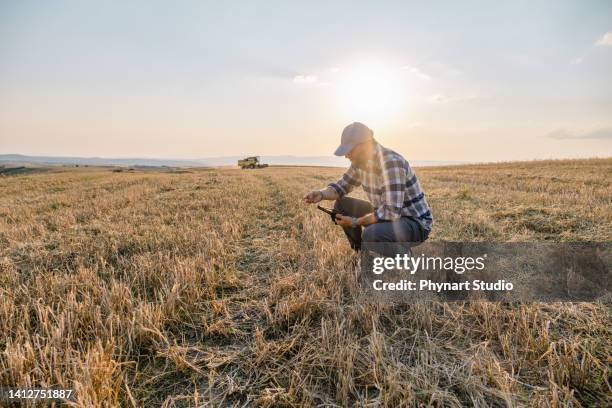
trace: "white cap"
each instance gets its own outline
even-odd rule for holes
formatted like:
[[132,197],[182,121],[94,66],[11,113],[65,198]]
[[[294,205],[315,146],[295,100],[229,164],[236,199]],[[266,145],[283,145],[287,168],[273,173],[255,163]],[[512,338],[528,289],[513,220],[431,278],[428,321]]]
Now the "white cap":
[[354,122],[344,128],[341,138],[341,143],[334,153],[337,156],[343,156],[350,152],[353,148],[359,144],[367,141],[373,139],[373,131],[363,124],[359,122]]

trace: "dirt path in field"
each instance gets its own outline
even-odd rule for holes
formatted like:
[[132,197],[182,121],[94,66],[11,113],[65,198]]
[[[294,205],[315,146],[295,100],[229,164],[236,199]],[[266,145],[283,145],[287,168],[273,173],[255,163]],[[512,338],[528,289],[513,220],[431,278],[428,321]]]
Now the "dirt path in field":
[[[277,180],[261,171],[253,171],[241,180],[249,186],[243,199],[252,204],[247,214],[237,216],[237,222],[242,223],[242,237],[227,251],[233,251],[234,265],[239,281],[238,287],[218,294],[214,303],[223,311],[215,315],[209,315],[203,333],[201,328],[195,328],[184,340],[190,339],[186,345],[193,353],[188,359],[203,371],[196,375],[199,392],[214,405],[227,406],[249,404],[249,384],[257,379],[244,378],[242,373],[244,362],[249,360],[258,330],[264,330],[269,324],[269,315],[266,311],[267,299],[278,273],[291,273],[292,266],[282,261],[282,242],[291,235],[291,218],[295,216]],[[188,372],[173,378],[174,383],[162,380],[158,383],[160,392],[153,398],[160,402],[172,395],[180,394],[176,384],[193,384],[194,374]],[[237,378],[242,378],[239,384],[233,382]],[[282,263],[283,269],[278,268]]]
[[238,270],[245,273],[245,278],[252,277],[259,284],[265,284],[269,280],[270,274],[275,265],[274,255],[270,250],[274,248],[276,243],[290,230],[286,219],[293,214],[289,214],[289,208],[279,186],[267,175],[255,175],[255,180],[261,185],[265,192],[266,201],[253,204],[256,210],[247,219],[245,231],[239,246],[241,253],[236,264]]
[[[248,385],[252,379],[245,378],[238,387],[236,394],[226,394],[227,389],[232,389],[233,385],[217,379],[212,387],[209,382],[210,375],[221,376],[225,372],[228,380],[235,377],[248,357],[255,340],[258,328],[264,331],[269,316],[264,312],[264,305],[279,271],[279,264],[283,265],[283,274],[292,273],[291,266],[278,257],[282,256],[281,241],[288,239],[291,228],[291,218],[295,216],[287,202],[281,187],[272,177],[262,172],[250,175],[249,179],[253,190],[263,190],[263,199],[253,203],[253,207],[244,221],[244,232],[238,244],[235,265],[242,286],[237,292],[224,294],[220,299],[227,311],[226,321],[230,322],[233,332],[230,336],[221,339],[211,336],[206,342],[208,351],[217,356],[228,356],[228,362],[218,367],[214,367],[203,376],[198,388],[209,400],[221,405],[241,405],[249,402],[245,397],[249,394]],[[193,344],[198,348],[202,344]]]

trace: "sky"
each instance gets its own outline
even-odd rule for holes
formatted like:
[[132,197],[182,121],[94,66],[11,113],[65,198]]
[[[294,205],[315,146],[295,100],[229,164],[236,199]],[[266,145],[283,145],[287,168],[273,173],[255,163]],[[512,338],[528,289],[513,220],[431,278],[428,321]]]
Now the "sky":
[[337,146],[343,126],[358,120],[371,127],[377,140],[412,160],[490,161],[612,156],[612,1],[491,1],[333,1],[288,2],[271,0],[235,2],[203,1],[0,1],[0,152],[36,155],[183,158],[188,159],[235,155],[331,155]]

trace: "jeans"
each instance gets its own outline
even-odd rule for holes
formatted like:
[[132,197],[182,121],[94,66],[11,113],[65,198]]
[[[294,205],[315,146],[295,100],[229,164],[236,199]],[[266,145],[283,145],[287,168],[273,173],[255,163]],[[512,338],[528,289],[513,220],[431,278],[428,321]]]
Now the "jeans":
[[[360,251],[362,242],[395,243],[401,242],[408,243],[418,243],[423,242],[428,238],[429,232],[427,229],[423,228],[421,224],[412,217],[403,216],[393,221],[382,221],[363,228],[359,226],[355,228],[349,227],[343,228],[345,233],[352,248],[356,251]],[[334,208],[339,214],[358,218],[374,211],[373,206],[367,201],[349,197],[342,197],[335,201]],[[402,253],[401,249],[395,252]]]

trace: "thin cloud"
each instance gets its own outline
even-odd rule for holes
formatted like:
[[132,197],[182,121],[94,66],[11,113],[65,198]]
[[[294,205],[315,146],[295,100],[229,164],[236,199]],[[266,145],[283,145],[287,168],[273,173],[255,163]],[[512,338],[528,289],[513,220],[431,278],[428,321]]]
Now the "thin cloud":
[[468,103],[481,101],[491,99],[477,92],[472,92],[466,94],[454,95],[450,96],[442,93],[433,94],[428,98],[428,102],[434,104],[460,103]]
[[412,74],[413,74],[422,80],[428,81],[432,80],[431,76],[425,73],[421,70],[419,68],[407,65],[402,67],[403,70],[406,70]]
[[564,128],[553,131],[545,135],[550,138],[559,140],[574,139],[596,139],[603,140],[612,139],[612,127],[607,128],[603,128],[593,131],[584,133],[580,133],[572,132]]
[[444,76],[457,77],[463,74],[463,71],[455,67],[449,65],[445,63],[437,62],[433,62],[426,64],[427,70],[429,72],[439,73],[437,75]]
[[595,44],[595,45],[600,46],[612,46],[612,31],[608,32],[606,32]]
[[315,75],[297,75],[293,77],[293,82],[297,84],[312,84],[317,82],[319,78]]
[[428,100],[430,103],[439,104],[445,104],[449,102],[450,98],[447,96],[443,94],[434,94],[429,97]]
[[588,48],[582,55],[570,61],[571,64],[576,65],[582,64],[585,60],[587,56],[595,47],[606,46],[612,46],[612,31],[607,32],[590,46]]
[[576,58],[575,59],[570,62],[575,65],[580,64],[583,62],[584,58],[584,56]]

